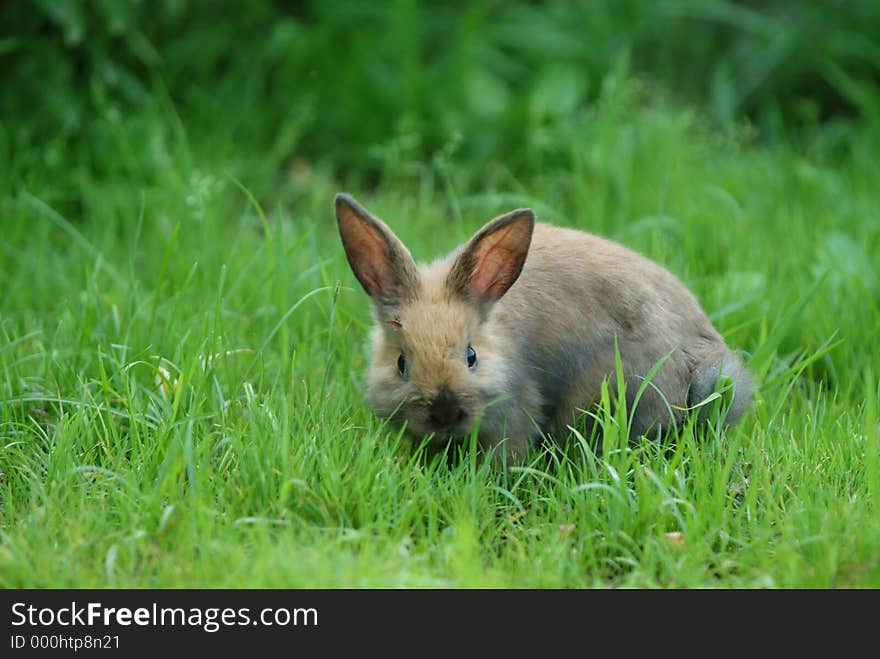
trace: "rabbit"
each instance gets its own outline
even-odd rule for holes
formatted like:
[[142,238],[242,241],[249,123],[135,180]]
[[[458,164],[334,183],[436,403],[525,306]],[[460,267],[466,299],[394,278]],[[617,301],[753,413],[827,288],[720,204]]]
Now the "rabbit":
[[[406,425],[407,432],[428,437],[436,444],[468,436],[477,422],[479,445],[507,459],[521,458],[542,434],[558,438],[575,422],[600,400],[603,379],[615,380],[615,345],[621,357],[629,410],[634,402],[637,390],[654,365],[666,358],[643,392],[632,415],[631,436],[665,432],[680,425],[689,411],[714,392],[721,376],[734,388],[724,422],[734,424],[748,407],[753,394],[753,381],[742,361],[727,346],[689,290],[673,274],[643,256],[615,242],[582,231],[536,222],[532,209],[517,209],[491,220],[452,253],[427,265],[416,265],[409,250],[386,225],[345,192],[334,198],[335,216],[349,266],[371,300],[375,324],[371,333],[371,357],[365,384],[367,402],[378,415]],[[697,413],[708,418],[705,405]]]

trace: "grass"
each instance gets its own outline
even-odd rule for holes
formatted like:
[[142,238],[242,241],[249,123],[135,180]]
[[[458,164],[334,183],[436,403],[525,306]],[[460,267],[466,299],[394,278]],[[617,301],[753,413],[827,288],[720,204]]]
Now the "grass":
[[[880,128],[870,123],[811,131],[796,145],[761,146],[744,131],[713,128],[695,111],[647,99],[639,83],[611,74],[588,112],[525,136],[519,153],[539,173],[524,179],[497,162],[479,172],[458,161],[454,143],[427,159],[400,159],[399,143],[389,143],[378,185],[336,180],[326,163],[299,161],[278,182],[276,173],[249,167],[261,153],[219,131],[210,149],[197,149],[186,125],[163,98],[125,120],[108,110],[92,120],[106,160],[119,166],[100,173],[51,142],[33,142],[28,153],[12,150],[14,127],[4,124],[0,274],[0,586],[7,587],[880,587],[880,279],[880,171],[876,167]],[[760,386],[754,406],[739,426],[696,433],[690,427],[665,444],[622,441],[625,419],[606,412],[602,451],[576,440],[568,457],[535,454],[531,463],[501,473],[465,454],[453,465],[422,455],[417,443],[384,426],[364,405],[360,391],[369,318],[367,299],[348,269],[332,217],[332,194],[346,187],[386,220],[422,261],[452,248],[492,215],[515,206],[532,205],[541,219],[614,237],[663,263],[689,284],[730,344],[746,352]],[[39,162],[61,152],[63,180]]]

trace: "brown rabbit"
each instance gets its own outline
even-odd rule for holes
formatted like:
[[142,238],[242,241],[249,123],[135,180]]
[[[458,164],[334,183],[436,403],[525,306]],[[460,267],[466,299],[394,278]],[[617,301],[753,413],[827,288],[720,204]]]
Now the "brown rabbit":
[[372,300],[375,320],[366,395],[376,413],[407,424],[407,430],[417,435],[432,435],[436,443],[467,435],[477,421],[480,445],[490,449],[503,447],[498,456],[521,456],[541,431],[563,437],[567,427],[597,403],[604,379],[615,375],[615,338],[619,346],[629,407],[650,368],[666,357],[637,402],[630,430],[635,435],[677,427],[690,408],[712,394],[722,374],[734,385],[725,421],[735,423],[747,408],[753,393],[752,381],[741,361],[728,348],[692,294],[674,275],[646,258],[614,242],[584,232],[537,223],[531,209],[518,209],[489,221],[465,244],[444,258],[420,267],[393,232],[346,193],[335,196],[335,213],[349,265]]

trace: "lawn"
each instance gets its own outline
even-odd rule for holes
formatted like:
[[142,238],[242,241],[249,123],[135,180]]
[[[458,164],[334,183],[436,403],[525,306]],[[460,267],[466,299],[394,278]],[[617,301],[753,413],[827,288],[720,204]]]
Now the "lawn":
[[[37,119],[5,114],[0,131],[0,264],[0,587],[880,587],[880,113],[811,125],[770,140],[744,119],[721,124],[704,106],[663,92],[624,60],[617,60],[561,118],[550,105],[499,151],[462,132],[433,147],[423,125],[399,126],[370,150],[353,145],[351,159],[293,147],[314,127],[314,115],[295,113],[277,128],[277,152],[240,127],[248,122],[217,107],[214,124],[196,122],[161,84],[152,84],[130,112],[92,85],[85,141],[43,132]],[[419,441],[381,423],[362,401],[370,302],[348,268],[333,216],[332,195],[345,189],[390,224],[420,262],[442,255],[499,212],[529,205],[542,220],[610,236],[664,264],[690,287],[730,346],[742,351],[759,386],[753,406],[736,427],[687,428],[663,442],[623,440],[623,419],[606,411],[600,444],[573,437],[568,453],[535,451],[524,464],[500,471],[465,448],[453,461],[424,453]],[[253,123],[273,121],[256,110]]]

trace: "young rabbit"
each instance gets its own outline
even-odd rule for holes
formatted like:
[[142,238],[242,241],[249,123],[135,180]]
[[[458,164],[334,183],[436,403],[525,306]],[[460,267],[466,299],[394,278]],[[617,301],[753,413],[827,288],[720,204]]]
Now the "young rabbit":
[[406,423],[409,432],[441,442],[467,435],[478,420],[479,444],[503,457],[520,457],[541,431],[564,437],[566,426],[576,421],[599,400],[603,379],[610,377],[615,386],[615,338],[623,366],[629,410],[645,377],[656,363],[667,357],[643,392],[634,412],[631,434],[660,432],[681,423],[688,409],[712,394],[721,375],[734,386],[725,421],[735,423],[749,404],[753,390],[752,380],[740,360],[728,348],[692,294],[674,275],[642,256],[614,242],[576,230],[537,223],[532,209],[518,209],[489,221],[465,244],[444,258],[420,267],[393,232],[346,193],[335,196],[335,212],[347,259],[358,280],[371,298],[376,324],[372,332],[372,352],[366,387],[367,400],[378,415]]

